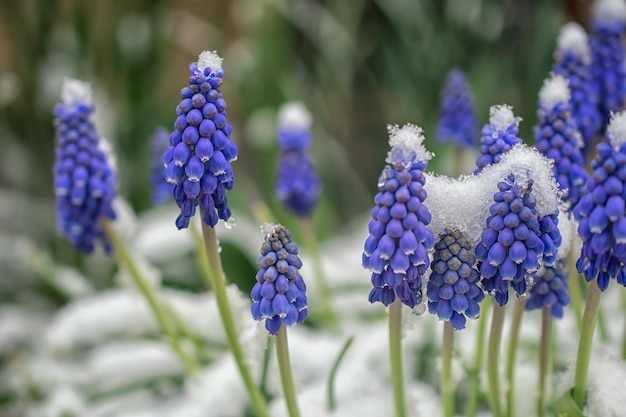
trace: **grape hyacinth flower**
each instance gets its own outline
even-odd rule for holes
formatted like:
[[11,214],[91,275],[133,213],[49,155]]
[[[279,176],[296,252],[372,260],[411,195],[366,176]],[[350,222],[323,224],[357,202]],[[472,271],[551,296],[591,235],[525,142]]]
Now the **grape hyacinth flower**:
[[582,142],[576,123],[570,116],[569,108],[570,96],[567,79],[559,75],[552,74],[545,82],[539,94],[539,123],[535,130],[536,148],[544,155],[554,161],[553,173],[563,192],[563,199],[569,203],[572,209],[581,198],[584,186],[588,176],[584,168],[584,160],[580,150]]
[[602,128],[603,121],[598,108],[598,95],[597,86],[591,72],[591,53],[589,48],[587,35],[582,27],[576,23],[570,22],[562,27],[557,42],[557,48],[555,54],[555,63],[553,67],[554,73],[563,76],[569,81],[571,114],[584,140],[582,151],[584,157],[590,149],[595,136]]
[[180,229],[187,227],[199,204],[204,223],[211,227],[215,226],[219,219],[232,223],[231,214],[225,192],[233,188],[234,178],[231,163],[237,159],[237,148],[230,138],[232,127],[226,120],[226,104],[220,91],[223,76],[222,59],[214,52],[204,51],[199,55],[198,62],[190,65],[189,86],[181,89],[181,101],[176,110],[178,116],[174,124],[174,130],[169,137],[170,146],[164,153],[167,181],[174,184],[172,194],[181,212],[176,221],[176,226]]
[[61,102],[56,105],[54,112],[54,118],[56,141],[56,160],[53,168],[59,232],[69,240],[80,252],[91,253],[94,249],[96,240],[102,241],[106,251],[110,252],[110,244],[104,233],[99,218],[115,219],[116,214],[112,207],[112,203],[115,196],[116,176],[110,165],[92,121],[93,105],[92,92],[89,83],[66,78],[63,85]]
[[441,98],[439,113],[439,123],[437,131],[437,138],[441,143],[450,140],[464,147],[471,147],[475,145],[477,141],[477,126],[476,113],[473,101],[473,97],[462,70],[454,68],[448,74],[445,86]]
[[578,232],[583,241],[581,255],[576,265],[579,272],[584,274],[587,281],[597,280],[598,287],[603,291],[608,287],[610,278],[616,278],[619,284],[626,286],[626,219],[625,213],[626,155],[626,112],[613,114],[606,132],[610,143],[601,143],[596,146],[597,155],[591,164],[593,171],[587,182],[584,196],[574,210],[574,217],[579,221]]
[[616,112],[624,109],[626,94],[626,70],[624,66],[624,48],[622,40],[622,35],[626,26],[626,4],[621,0],[597,0],[594,4],[593,16],[591,22],[590,42],[592,57],[591,70],[599,92],[599,110],[603,118],[603,125],[607,124],[611,112]]
[[422,302],[422,283],[421,278],[428,268],[430,263],[428,255],[434,244],[434,236],[426,226],[431,222],[431,215],[427,207],[423,204],[428,194],[424,188],[425,179],[424,172],[427,162],[432,156],[423,145],[424,138],[421,127],[409,124],[400,128],[396,126],[389,126],[389,142],[391,149],[386,160],[388,164],[383,170],[378,183],[378,192],[374,198],[375,206],[372,210],[372,219],[369,223],[369,236],[365,242],[362,262],[363,267],[372,271],[371,281],[374,288],[370,291],[369,298],[370,303],[381,302],[386,306],[394,302],[397,296],[403,303],[412,308]]
[[260,249],[261,254],[256,263],[260,269],[256,276],[257,281],[251,292],[252,303],[251,308],[252,317],[258,321],[265,319],[265,327],[271,335],[277,335],[282,324],[289,326],[302,322],[306,319],[308,311],[307,306],[306,285],[298,270],[303,266],[298,254],[299,248],[292,240],[290,231],[281,225],[265,224],[261,228],[266,237]]
[[535,281],[530,291],[525,308],[527,310],[541,309],[545,307],[550,308],[551,316],[555,318],[562,318],[564,313],[564,308],[569,304],[570,298],[568,290],[568,273],[565,259],[560,259],[552,266],[541,267],[535,277]]
[[459,330],[465,328],[466,317],[474,319],[478,317],[480,313],[479,303],[484,299],[484,293],[478,285],[479,275],[475,267],[476,258],[466,236],[458,230],[447,230],[440,235],[434,247],[433,261],[431,265],[432,271],[427,286],[428,308],[430,313],[435,314],[442,320],[449,320],[454,329]]
[[280,201],[291,211],[299,217],[309,217],[318,200],[320,191],[320,179],[314,169],[310,153],[311,135],[310,131],[311,115],[302,103],[294,102],[285,105],[281,108],[278,119],[278,132],[280,149],[275,192]]
[[163,162],[163,154],[169,147],[169,135],[167,130],[163,127],[159,127],[154,134],[151,145],[151,165],[152,201],[154,205],[159,205],[164,203],[172,196],[172,186],[166,179],[166,169]]
[[490,122],[483,127],[482,133],[480,150],[481,154],[476,160],[476,164],[478,168],[474,173],[479,173],[485,166],[499,162],[503,154],[507,152],[515,145],[523,141],[517,135],[519,132],[519,123],[522,119],[515,116],[510,105],[497,105],[490,108]]

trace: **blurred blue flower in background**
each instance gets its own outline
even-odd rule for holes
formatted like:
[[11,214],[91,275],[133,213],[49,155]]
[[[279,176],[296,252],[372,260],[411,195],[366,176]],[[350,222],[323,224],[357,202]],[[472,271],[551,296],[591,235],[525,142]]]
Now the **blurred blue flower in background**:
[[463,147],[472,147],[476,145],[478,136],[478,127],[474,105],[474,100],[468,84],[463,73],[460,69],[455,68],[448,73],[445,86],[440,99],[439,118],[439,122],[437,130],[437,138],[440,142],[451,141]]

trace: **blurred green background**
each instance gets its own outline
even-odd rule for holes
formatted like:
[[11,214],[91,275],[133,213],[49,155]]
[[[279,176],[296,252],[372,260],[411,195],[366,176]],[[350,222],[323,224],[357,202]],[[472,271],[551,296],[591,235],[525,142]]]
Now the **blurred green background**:
[[[285,101],[302,100],[314,114],[314,159],[323,180],[322,200],[313,218],[319,237],[326,240],[355,216],[368,212],[387,150],[386,124],[413,122],[426,128],[427,146],[437,154],[428,169],[444,174],[453,145],[440,146],[434,140],[439,94],[447,71],[456,65],[465,71],[474,91],[480,124],[487,122],[489,106],[508,102],[523,119],[520,135],[527,141],[532,138],[538,90],[552,65],[556,36],[561,25],[570,18],[585,23],[589,5],[587,1],[405,0],[308,0],[156,1],[0,0],[0,194],[0,246],[16,245],[13,236],[24,236],[55,261],[80,266],[84,260],[56,234],[51,170],[54,146],[52,109],[59,96],[63,76],[70,76],[93,82],[99,132],[113,142],[118,157],[120,192],[140,214],[151,208],[150,163],[150,139],[157,126],[172,127],[180,89],[186,85],[189,65],[203,49],[216,50],[225,60],[226,78],[222,89],[241,156],[234,166],[237,184],[229,197],[236,212],[245,214],[252,203],[262,198],[282,218],[285,214],[272,195],[277,150],[275,124],[277,110]],[[5,276],[14,286],[21,272],[7,250],[1,260]],[[2,293],[2,299],[10,298],[11,291]]]

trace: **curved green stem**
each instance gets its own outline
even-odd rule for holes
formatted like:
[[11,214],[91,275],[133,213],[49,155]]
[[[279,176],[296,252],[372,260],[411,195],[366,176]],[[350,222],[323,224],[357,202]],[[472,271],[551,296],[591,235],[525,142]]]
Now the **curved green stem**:
[[492,317],[490,336],[489,339],[487,357],[488,355],[487,367],[489,390],[491,405],[494,417],[503,417],[501,406],[499,368],[499,356],[504,320],[506,309],[495,301]]
[[[192,223],[189,228],[191,232],[193,240],[196,253],[196,264],[198,268],[204,284],[207,287],[206,290],[210,290],[211,281],[210,276],[211,275],[209,262],[204,248],[204,242],[201,234]],[[204,220],[200,219],[200,223]]]
[[294,382],[290,364],[288,342],[287,338],[286,327],[282,325],[276,337],[276,348],[278,364],[285,398],[289,415],[289,417],[300,417],[299,413]]
[[539,356],[539,394],[537,404],[537,417],[544,417],[546,409],[545,398],[546,397],[545,393],[546,377],[548,372],[549,364],[550,350],[552,327],[552,319],[550,307],[544,307],[542,310],[542,319],[541,336]]
[[118,235],[110,221],[102,217],[101,222],[102,226],[114,249],[114,255],[118,260],[126,266],[135,284],[146,300],[162,332],[167,338],[172,347],[178,355],[186,370],[190,375],[196,370],[196,365],[194,362],[183,349],[179,339],[177,333],[166,316],[162,307],[149,285],[139,270],[137,265],[128,250],[122,238]]
[[452,376],[452,360],[454,345],[454,331],[449,320],[445,320],[444,323],[443,337],[442,356],[441,394],[442,398],[444,413],[444,417],[454,417],[454,382]]
[[514,307],[509,342],[507,349],[507,357],[506,361],[505,374],[507,385],[507,393],[506,397],[507,401],[507,416],[511,417],[513,416],[514,402],[514,379],[515,361],[521,323],[526,303],[525,301],[516,300],[514,303]]
[[265,401],[256,385],[254,383],[248,368],[245,362],[244,354],[238,339],[235,325],[226,291],[226,281],[219,253],[217,237],[214,228],[207,226],[203,221],[202,226],[205,250],[209,264],[210,275],[204,279],[210,279],[207,285],[213,289],[222,321],[230,348],[249,395],[251,403],[258,417],[269,417]]
[[597,284],[596,279],[590,282],[589,289],[587,295],[583,319],[582,332],[581,332],[577,356],[573,394],[574,399],[581,411],[584,407],[586,392],[586,386],[590,360],[591,350],[593,339],[602,293]]
[[334,391],[335,384],[335,380],[336,374],[341,363],[351,345],[354,340],[354,336],[350,336],[345,343],[335,361],[332,367],[328,378],[327,389],[327,409],[332,412],[336,409],[335,390]]
[[474,359],[474,366],[471,372],[471,390],[469,396],[466,414],[467,417],[475,417],[477,412],[481,384],[480,377],[483,362],[488,318],[487,314],[491,303],[491,298],[487,297],[482,303],[480,316],[478,320],[478,326],[477,344]]
[[389,341],[390,351],[391,375],[396,413],[396,417],[407,417],[404,396],[402,359],[401,338],[402,304],[398,298],[389,306]]

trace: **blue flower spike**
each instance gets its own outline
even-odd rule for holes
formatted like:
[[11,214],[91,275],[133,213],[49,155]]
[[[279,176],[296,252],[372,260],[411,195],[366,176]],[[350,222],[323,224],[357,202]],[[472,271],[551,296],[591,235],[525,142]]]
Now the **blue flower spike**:
[[251,292],[252,303],[251,308],[252,317],[258,321],[265,319],[265,327],[271,335],[277,335],[282,325],[291,326],[297,323],[301,323],[307,318],[308,310],[307,306],[306,285],[299,271],[302,266],[302,262],[298,256],[298,247],[292,240],[290,231],[281,225],[277,225],[266,223],[260,229],[265,236],[257,263],[259,270],[256,276],[256,282]]
[[560,259],[552,266],[542,266],[536,275],[534,283],[530,289],[529,296],[525,308],[527,310],[533,310],[548,307],[553,318],[562,318],[564,313],[564,308],[569,304],[570,298],[568,287],[568,273],[566,265],[566,259]]
[[562,27],[557,42],[557,48],[555,54],[555,63],[553,67],[554,73],[565,77],[569,83],[571,116],[575,121],[584,142],[582,150],[584,158],[590,150],[596,134],[602,130],[603,120],[598,108],[598,89],[591,71],[591,54],[587,34],[581,26],[571,21]]
[[478,126],[477,122],[473,96],[463,73],[460,69],[455,68],[450,71],[446,79],[446,83],[442,93],[439,112],[439,123],[437,131],[437,140],[441,142],[452,141],[463,147],[472,147],[476,145],[478,134]]
[[624,66],[624,50],[622,37],[626,24],[626,5],[623,0],[597,0],[594,4],[591,22],[590,43],[592,58],[592,74],[599,92],[599,110],[603,118],[603,125],[606,125],[610,117],[610,113],[623,110],[626,97],[626,70]]
[[554,162],[553,173],[563,193],[564,200],[568,202],[571,208],[577,204],[581,197],[588,175],[584,169],[584,160],[580,149],[583,143],[575,121],[570,115],[570,95],[567,79],[560,75],[551,74],[545,81],[539,95],[539,122],[535,130],[536,149]]
[[94,250],[96,241],[100,241],[108,253],[111,249],[110,244],[104,233],[100,223],[100,218],[114,219],[116,215],[112,205],[115,196],[116,174],[107,157],[106,145],[96,132],[92,119],[93,107],[92,91],[89,83],[66,78],[63,85],[61,102],[57,104],[54,110],[54,118],[56,141],[54,171],[54,189],[58,214],[57,225],[59,233],[64,236],[80,251],[90,253]]
[[198,61],[189,66],[190,74],[188,86],[181,90],[181,101],[176,109],[177,115],[174,125],[174,130],[169,136],[170,145],[164,154],[167,181],[173,184],[172,194],[181,212],[175,223],[179,229],[186,228],[199,205],[204,223],[213,228],[221,218],[230,228],[234,223],[225,192],[233,188],[234,176],[231,163],[237,159],[237,148],[230,138],[232,127],[226,120],[226,104],[220,91],[224,74],[222,67],[222,59],[216,52],[204,51],[199,56]]
[[596,146],[596,156],[591,165],[593,172],[586,184],[585,194],[574,210],[574,216],[579,222],[578,233],[583,241],[581,255],[576,265],[579,272],[584,274],[587,281],[597,280],[598,287],[603,291],[607,288],[611,278],[615,278],[619,284],[626,286],[626,218],[625,214],[626,176],[626,112],[613,113],[607,132],[609,143],[601,143]]
[[434,244],[434,236],[426,226],[431,222],[431,214],[424,201],[427,197],[424,172],[427,162],[433,156],[423,145],[424,137],[421,127],[406,123],[403,127],[389,126],[389,142],[391,149],[386,160],[388,164],[383,170],[378,182],[378,192],[374,198],[375,206],[372,210],[372,219],[369,223],[369,236],[366,241],[362,261],[363,267],[372,271],[371,280],[373,287],[369,296],[370,303],[381,302],[387,307],[398,297],[401,302],[412,308],[422,302],[422,277],[429,267],[430,261],[428,255]]
[[432,271],[427,286],[428,309],[430,313],[435,314],[442,320],[449,320],[454,329],[459,330],[465,328],[466,318],[477,319],[481,313],[479,304],[484,298],[484,293],[479,284],[479,274],[475,267],[476,259],[467,237],[458,230],[446,230],[440,236],[434,247],[434,254],[431,266]]
[[515,116],[511,106],[504,104],[490,107],[490,122],[483,127],[482,133],[480,150],[481,154],[476,160],[477,170],[473,173],[477,174],[487,165],[498,163],[504,153],[508,152],[511,148],[522,141],[518,136],[520,118]]
[[312,120],[311,114],[301,102],[292,102],[284,105],[279,112],[278,123],[278,132],[280,151],[275,192],[278,198],[291,212],[300,217],[309,217],[318,201],[320,192],[320,179],[313,166],[310,150],[311,142],[311,135],[310,128]]
[[154,133],[151,144],[151,172],[152,194],[152,201],[154,205],[161,205],[170,199],[172,195],[172,185],[166,179],[166,167],[163,161],[163,154],[170,147],[169,138],[169,133],[165,128],[159,127]]

